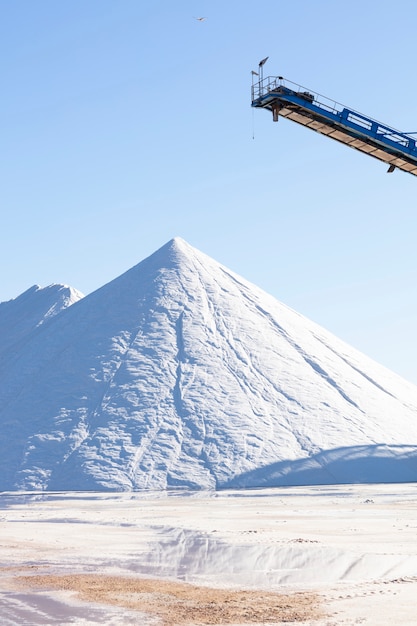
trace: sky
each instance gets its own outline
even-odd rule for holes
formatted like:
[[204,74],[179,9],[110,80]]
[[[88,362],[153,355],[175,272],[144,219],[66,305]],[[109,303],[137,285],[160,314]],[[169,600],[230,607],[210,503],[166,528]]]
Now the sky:
[[411,382],[417,383],[417,258],[415,235],[417,228],[417,177],[398,171],[387,176],[386,165],[284,119],[274,124],[270,112],[251,109],[251,72],[268,55],[263,75],[282,76],[404,132],[417,132],[414,25],[417,19],[417,4],[412,0],[335,3],[328,0],[265,0],[261,3],[224,0],[21,0],[0,3],[1,148],[0,153],[1,266],[0,301],[12,299],[34,284],[65,283],[89,294],[142,260],[177,235]]

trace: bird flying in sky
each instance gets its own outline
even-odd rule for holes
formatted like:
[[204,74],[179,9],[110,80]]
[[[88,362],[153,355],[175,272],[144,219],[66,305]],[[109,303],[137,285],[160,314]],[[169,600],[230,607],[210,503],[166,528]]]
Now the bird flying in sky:
[[207,19],[206,17],[196,17],[193,19],[195,19],[201,22]]

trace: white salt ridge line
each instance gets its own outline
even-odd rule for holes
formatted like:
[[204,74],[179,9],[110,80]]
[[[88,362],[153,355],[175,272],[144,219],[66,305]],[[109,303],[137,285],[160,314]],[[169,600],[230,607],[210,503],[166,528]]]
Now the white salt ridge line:
[[150,545],[141,553],[136,553],[134,559],[119,564],[136,573],[158,577],[172,577],[194,583],[254,587],[267,587],[283,585],[318,584],[341,582],[353,582],[413,575],[417,572],[417,555],[357,553],[333,548],[307,542],[299,544],[269,546],[248,544],[242,545],[230,544],[198,532],[176,528],[160,530],[160,540]]

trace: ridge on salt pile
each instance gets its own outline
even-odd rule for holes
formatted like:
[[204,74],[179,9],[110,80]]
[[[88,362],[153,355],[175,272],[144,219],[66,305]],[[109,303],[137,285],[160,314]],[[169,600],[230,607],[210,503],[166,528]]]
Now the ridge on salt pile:
[[43,323],[83,297],[83,294],[75,289],[66,285],[54,284],[42,288],[38,285],[34,285],[15,299],[0,303],[0,354],[11,347],[15,350],[17,345],[25,340],[33,330]]
[[417,474],[417,387],[379,365],[177,237],[129,271],[38,325],[1,366],[0,399],[0,489],[52,490],[159,489],[174,487],[196,489],[352,482],[413,481]]

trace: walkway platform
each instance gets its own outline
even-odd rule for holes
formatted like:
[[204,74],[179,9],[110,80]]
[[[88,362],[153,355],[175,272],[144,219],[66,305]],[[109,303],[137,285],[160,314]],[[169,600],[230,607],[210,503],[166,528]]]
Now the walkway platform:
[[390,173],[396,168],[417,176],[417,152],[416,139],[410,135],[401,132],[303,87],[281,77],[267,77],[252,85],[252,107],[268,109],[272,112],[274,121],[278,121],[280,116],[286,118],[351,147],[388,164]]

